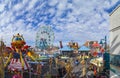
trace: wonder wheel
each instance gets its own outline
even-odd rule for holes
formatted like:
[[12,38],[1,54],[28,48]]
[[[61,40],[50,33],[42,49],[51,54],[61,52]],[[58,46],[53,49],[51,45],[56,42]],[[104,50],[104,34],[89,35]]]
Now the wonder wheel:
[[54,38],[54,33],[51,27],[49,26],[40,26],[40,28],[39,28],[37,33],[36,36],[36,47],[42,50],[44,50],[52,46],[53,46],[54,39],[55,37]]

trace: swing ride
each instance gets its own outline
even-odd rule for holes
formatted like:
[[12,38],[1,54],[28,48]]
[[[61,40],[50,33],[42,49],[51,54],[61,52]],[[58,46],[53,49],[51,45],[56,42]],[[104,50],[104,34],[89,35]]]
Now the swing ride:
[[9,50],[9,56],[6,62],[5,63],[4,67],[6,67],[4,68],[8,67],[8,70],[12,71],[19,70],[17,71],[25,70],[29,69],[29,64],[27,63],[26,56],[28,56],[33,60],[35,60],[37,56],[34,52],[30,51],[29,52],[29,47],[31,46],[26,45],[26,43],[23,37],[23,36],[18,33],[17,35],[13,36],[11,44],[11,47],[7,47]]

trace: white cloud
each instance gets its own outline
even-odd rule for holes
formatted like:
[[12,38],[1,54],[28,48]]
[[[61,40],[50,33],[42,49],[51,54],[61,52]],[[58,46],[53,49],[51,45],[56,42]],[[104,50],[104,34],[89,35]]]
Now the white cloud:
[[32,0],[30,1],[29,2],[29,7],[28,5],[27,10],[28,10],[35,9],[33,8],[36,3],[38,0]]
[[58,0],[50,0],[49,3],[50,6],[54,6],[60,1]]
[[[63,40],[63,42],[68,43],[66,42],[71,40],[83,42],[86,40],[99,40],[104,37],[103,36],[107,34],[108,36],[109,20],[109,14],[103,9],[108,9],[115,5],[118,0],[111,0],[111,2],[108,1],[110,0],[98,0],[100,1],[94,0],[90,0],[92,1],[86,0],[72,0],[72,3],[68,3],[67,0],[51,0],[47,2],[48,1],[40,0],[42,1],[34,0],[30,1],[28,0],[24,0],[21,2],[13,5],[11,1],[7,0],[6,0],[1,3],[0,4],[0,36],[2,36],[5,40],[7,44],[10,44],[11,39],[12,35],[13,35],[19,32],[21,35],[22,33],[25,38],[26,42],[35,41],[35,37],[36,31],[38,26],[44,25],[54,25],[56,30],[54,30],[55,32],[55,44],[59,43],[57,41]],[[34,7],[38,1],[38,3],[39,6],[35,7]],[[9,10],[6,10],[5,6],[7,6]],[[48,19],[47,15],[49,15],[51,18]],[[46,21],[51,22],[47,24],[46,23]],[[46,6],[49,5],[49,7]],[[62,18],[60,17],[63,16]]]
[[5,4],[1,4],[0,7],[0,12],[2,12],[4,10]]
[[[78,1],[74,0],[72,4],[71,3],[67,4],[62,4],[65,6],[60,8],[63,10],[59,10],[57,11],[58,15],[53,19],[53,23],[57,24],[56,23],[56,20],[63,21],[61,22],[66,22],[66,24],[60,23],[59,22],[59,27],[55,27],[58,28],[64,32],[62,32],[57,34],[57,39],[62,39],[60,38],[64,36],[64,37],[63,41],[64,39],[67,40],[73,39],[76,40],[84,40],[84,41],[88,39],[89,40],[99,40],[105,36],[106,35],[108,35],[109,21],[109,14],[105,11],[104,10],[105,8],[108,9],[115,4],[118,0],[117,0],[114,2],[105,1],[103,0],[99,1],[93,0],[89,2],[90,1],[82,0],[83,1],[77,0]],[[62,15],[63,11],[69,8],[72,9],[72,13],[69,13],[67,16],[67,18],[60,18],[60,15]],[[79,19],[78,20],[78,21],[75,20]],[[60,1],[59,3],[61,3]],[[58,6],[59,8],[59,5]],[[77,22],[79,23],[76,23]]]
[[19,4],[16,4],[13,8],[14,11],[18,11],[22,9],[23,9],[24,5],[21,3],[17,3]]

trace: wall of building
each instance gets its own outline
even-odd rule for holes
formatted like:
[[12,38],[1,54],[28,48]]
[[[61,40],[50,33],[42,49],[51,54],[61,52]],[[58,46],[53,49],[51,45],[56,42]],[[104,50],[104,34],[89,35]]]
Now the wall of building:
[[120,45],[120,7],[117,7],[110,16],[110,41],[111,53],[114,54],[120,54],[120,47],[119,49]]
[[120,73],[120,71],[117,71],[120,69],[119,65],[120,67],[120,60],[119,62],[120,54],[120,6],[118,6],[110,15],[110,56],[111,54],[110,61],[110,66],[111,70],[110,73],[111,75],[109,76],[117,76],[115,75],[119,76],[120,74],[117,73]]
[[119,26],[120,26],[120,6],[118,6],[110,15],[110,30],[115,28]]
[[112,54],[119,54],[120,56],[120,29],[119,29],[115,31],[111,31],[110,34],[110,49],[111,47],[110,52]]

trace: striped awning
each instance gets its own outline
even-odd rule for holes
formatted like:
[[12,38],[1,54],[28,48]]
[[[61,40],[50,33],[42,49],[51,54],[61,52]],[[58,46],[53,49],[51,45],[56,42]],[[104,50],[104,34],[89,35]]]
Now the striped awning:
[[[14,71],[16,70],[21,71],[23,69],[22,66],[22,62],[21,64],[20,59],[13,59],[15,58],[11,59],[11,61],[9,65],[8,64],[8,69]],[[28,64],[24,62],[24,66],[24,70],[28,69]]]

